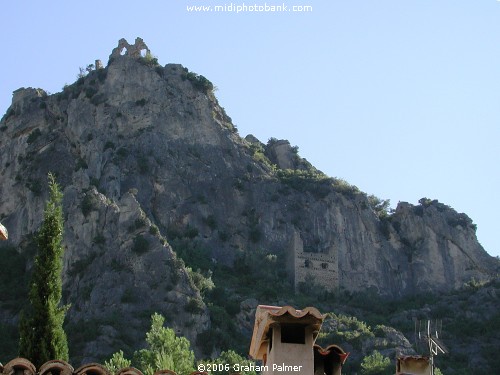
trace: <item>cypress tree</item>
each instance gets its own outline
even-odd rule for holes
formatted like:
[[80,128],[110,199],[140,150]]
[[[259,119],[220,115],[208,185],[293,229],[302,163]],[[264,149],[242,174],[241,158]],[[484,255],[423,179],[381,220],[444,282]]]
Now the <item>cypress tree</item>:
[[63,230],[62,199],[63,195],[53,175],[48,173],[50,195],[45,207],[43,223],[36,237],[36,242],[38,249],[38,253],[35,259],[30,287],[29,298],[30,305],[28,310],[23,312],[20,322],[20,356],[28,359],[38,368],[47,361],[54,359],[68,360],[68,348],[66,335],[63,329],[63,323],[67,308],[59,305],[62,295],[62,260],[64,250],[62,244]]

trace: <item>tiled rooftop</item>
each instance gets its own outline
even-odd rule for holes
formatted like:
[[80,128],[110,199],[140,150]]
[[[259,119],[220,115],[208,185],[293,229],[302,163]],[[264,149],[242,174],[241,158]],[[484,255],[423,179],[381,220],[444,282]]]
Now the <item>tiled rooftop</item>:
[[[96,363],[92,363],[81,366],[75,370],[71,364],[61,360],[52,360],[45,363],[38,369],[28,360],[24,358],[16,358],[4,365],[0,364],[0,374],[5,375],[112,375],[103,365]],[[115,375],[144,375],[141,371],[133,367],[129,367],[119,370]],[[177,375],[174,371],[168,370],[162,370],[155,372],[155,375]],[[205,372],[193,371],[190,375],[209,375]]]

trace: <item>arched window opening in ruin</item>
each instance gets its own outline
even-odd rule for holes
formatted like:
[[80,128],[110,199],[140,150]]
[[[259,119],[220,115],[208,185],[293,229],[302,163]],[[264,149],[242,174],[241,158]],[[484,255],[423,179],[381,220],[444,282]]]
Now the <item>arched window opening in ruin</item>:
[[122,56],[124,55],[128,53],[126,52],[128,52],[126,47],[123,47],[120,52],[120,55]]
[[322,263],[321,265],[322,269],[328,269],[328,263]]
[[140,52],[141,57],[143,57],[143,58],[147,56],[147,49],[141,49]]
[[307,258],[304,262],[304,266],[307,268],[309,268],[311,265],[310,259],[309,261]]

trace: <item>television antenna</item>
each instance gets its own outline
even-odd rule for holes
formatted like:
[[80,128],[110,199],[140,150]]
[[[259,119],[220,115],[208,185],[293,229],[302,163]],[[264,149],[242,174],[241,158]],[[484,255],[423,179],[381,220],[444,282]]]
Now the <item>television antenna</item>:
[[[442,331],[442,320],[437,320],[433,321],[429,320],[423,322],[417,319],[415,322],[415,339],[416,343],[417,351],[421,351],[420,346],[425,345],[429,353],[429,359],[431,371],[430,375],[434,375],[434,357],[440,354],[447,354],[448,350],[441,340],[440,338]],[[418,336],[417,333],[417,327],[418,329]]]

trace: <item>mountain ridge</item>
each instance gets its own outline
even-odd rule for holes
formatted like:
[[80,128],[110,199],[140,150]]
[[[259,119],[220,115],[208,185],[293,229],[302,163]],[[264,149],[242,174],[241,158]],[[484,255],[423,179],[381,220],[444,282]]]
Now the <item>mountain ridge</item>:
[[[429,291],[453,291],[473,280],[484,282],[498,277],[498,261],[486,253],[476,239],[474,225],[468,216],[434,200],[422,199],[418,206],[400,202],[393,214],[387,214],[380,204],[344,181],[324,175],[297,153],[286,140],[271,139],[266,145],[250,135],[243,139],[213,94],[213,83],[177,64],[158,65],[152,55],[118,54],[116,48],[107,66],[93,70],[53,96],[39,89],[20,89],[14,92],[13,103],[1,120],[0,163],[4,167],[0,187],[0,209],[2,223],[8,227],[10,236],[7,246],[14,246],[24,259],[26,271],[30,269],[32,249],[31,239],[41,221],[45,197],[44,178],[52,170],[63,188],[65,220],[64,299],[73,306],[68,314],[69,330],[76,333],[89,326],[98,327],[87,336],[80,337],[77,349],[84,361],[112,351],[117,344],[139,343],[145,330],[144,318],[156,310],[167,315],[167,322],[194,342],[212,327],[214,318],[206,297],[213,272],[225,267],[258,284],[267,285],[267,301],[277,301],[279,287],[300,291],[312,285],[330,292],[372,292],[386,297],[397,298]],[[19,312],[15,306],[1,314],[4,320],[15,323]]]

